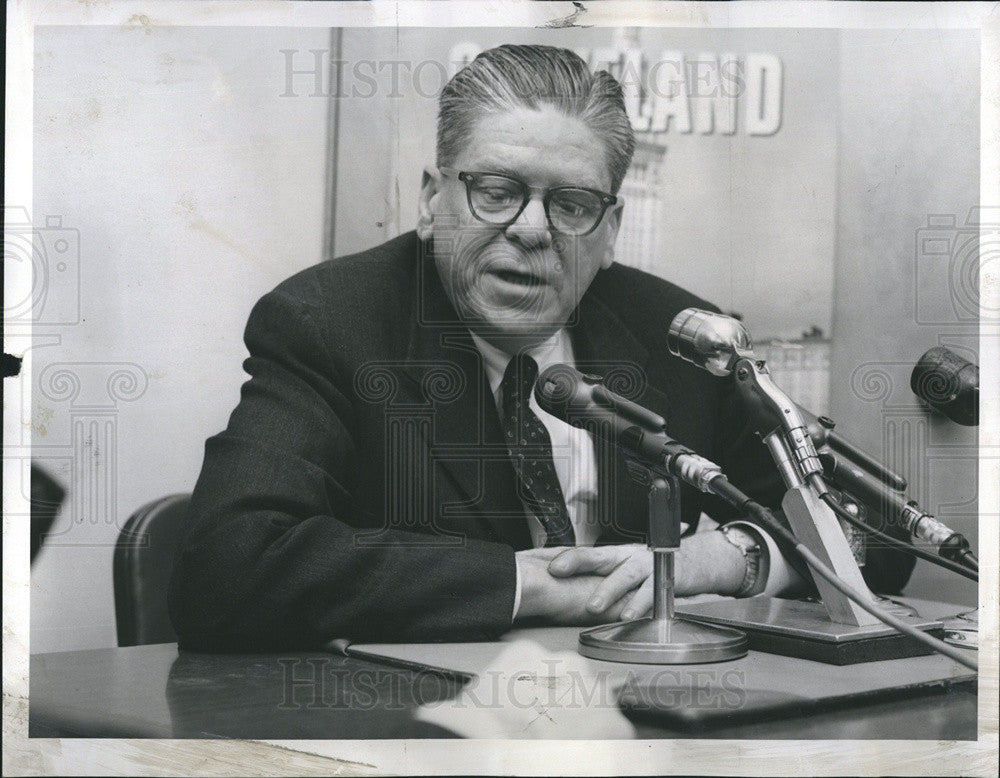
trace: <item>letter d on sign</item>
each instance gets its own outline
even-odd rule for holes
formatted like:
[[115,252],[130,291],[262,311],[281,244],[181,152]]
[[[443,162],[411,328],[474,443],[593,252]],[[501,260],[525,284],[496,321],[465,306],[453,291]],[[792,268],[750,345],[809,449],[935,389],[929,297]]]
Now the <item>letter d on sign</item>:
[[782,92],[782,62],[776,55],[764,53],[749,53],[746,58],[746,75],[747,89],[745,105],[746,109],[746,126],[748,135],[764,136],[776,133],[781,124]]

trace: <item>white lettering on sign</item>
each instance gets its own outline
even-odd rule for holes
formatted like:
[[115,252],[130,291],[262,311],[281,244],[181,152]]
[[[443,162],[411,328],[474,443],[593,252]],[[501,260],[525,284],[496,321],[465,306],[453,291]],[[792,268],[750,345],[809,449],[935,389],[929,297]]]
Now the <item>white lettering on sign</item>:
[[748,135],[771,135],[777,132],[781,123],[782,85],[782,74],[781,61],[773,54],[754,53],[746,57],[747,82],[746,121]]
[[[782,120],[783,64],[778,56],[768,53],[752,52],[747,54],[702,52],[692,56],[673,50],[663,50],[658,57],[649,57],[641,48],[600,47],[593,50],[576,50],[593,70],[607,70],[622,83],[626,110],[637,133],[659,135],[668,133],[733,135],[739,132],[751,136],[772,136],[780,129]],[[452,74],[473,60],[483,49],[474,43],[462,42],[453,47],[449,55],[450,70]]]

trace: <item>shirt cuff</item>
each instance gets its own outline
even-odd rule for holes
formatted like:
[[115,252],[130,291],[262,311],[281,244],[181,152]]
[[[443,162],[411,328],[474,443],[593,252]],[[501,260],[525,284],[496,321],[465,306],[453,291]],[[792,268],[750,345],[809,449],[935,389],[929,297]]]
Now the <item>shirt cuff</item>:
[[802,582],[801,577],[787,561],[774,540],[767,532],[760,527],[747,521],[735,521],[727,524],[742,529],[756,538],[761,548],[761,574],[766,576],[766,585],[759,594],[772,597],[780,596],[796,589]]
[[515,567],[516,573],[515,596],[511,621],[513,623],[518,613],[521,599],[521,576],[520,565],[515,553]]

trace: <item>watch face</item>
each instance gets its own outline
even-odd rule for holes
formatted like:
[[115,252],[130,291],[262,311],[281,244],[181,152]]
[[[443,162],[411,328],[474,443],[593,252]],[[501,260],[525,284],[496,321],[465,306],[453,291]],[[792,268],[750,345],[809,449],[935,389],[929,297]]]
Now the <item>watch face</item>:
[[746,572],[739,588],[735,593],[735,597],[747,597],[760,593],[763,589],[765,584],[760,574],[761,549],[758,541],[740,528],[727,526],[720,529],[726,539],[740,551],[746,561]]
[[752,538],[745,532],[735,527],[726,527],[721,530],[728,541],[739,548],[745,555],[749,553],[760,553],[760,546],[757,540]]

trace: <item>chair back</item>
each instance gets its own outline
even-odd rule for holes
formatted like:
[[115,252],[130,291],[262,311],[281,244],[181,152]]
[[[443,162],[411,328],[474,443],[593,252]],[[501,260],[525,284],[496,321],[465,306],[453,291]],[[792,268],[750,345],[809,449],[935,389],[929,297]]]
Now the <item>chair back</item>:
[[118,643],[121,647],[177,641],[168,613],[168,590],[175,553],[180,539],[190,498],[189,494],[176,494],[155,500],[143,506],[129,518],[119,535],[114,553],[113,568],[115,605]]

